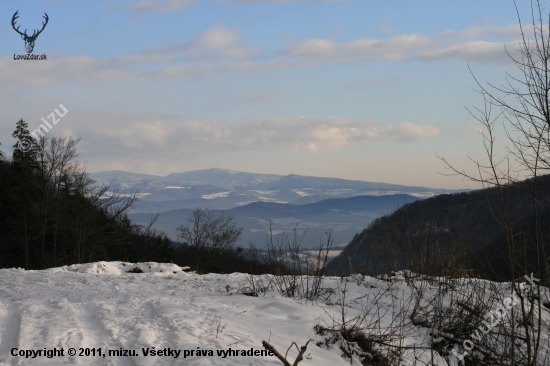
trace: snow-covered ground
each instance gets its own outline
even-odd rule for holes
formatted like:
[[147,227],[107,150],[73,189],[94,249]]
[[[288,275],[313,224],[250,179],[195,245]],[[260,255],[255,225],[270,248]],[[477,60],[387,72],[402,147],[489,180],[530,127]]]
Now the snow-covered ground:
[[[293,341],[300,347],[311,339],[300,366],[326,366],[349,365],[340,347],[343,341],[330,342],[330,330],[336,327],[342,319],[342,300],[346,304],[344,317],[347,321],[371,311],[364,319],[366,324],[378,317],[377,329],[391,329],[399,317],[405,320],[400,339],[400,347],[429,345],[432,340],[429,329],[410,321],[408,310],[402,311],[411,297],[411,289],[398,275],[391,281],[355,275],[346,280],[334,277],[325,279],[322,286],[324,295],[315,301],[281,296],[278,292],[269,290],[256,297],[241,294],[250,290],[251,283],[245,274],[221,275],[217,274],[199,275],[172,264],[139,263],[144,273],[128,273],[133,264],[118,262],[97,262],[36,271],[0,269],[0,365],[282,365],[276,357],[259,355],[264,339],[284,355]],[[50,358],[36,355],[43,350],[63,349],[63,355]],[[411,351],[420,359],[427,362],[433,353],[421,348]],[[257,286],[275,284],[273,277],[263,276],[253,283]],[[414,358],[406,352],[402,353],[402,365],[412,364]],[[288,353],[291,365],[299,351],[294,346]],[[447,361],[435,354],[434,365],[447,365]],[[135,351],[135,356],[117,356],[115,351]],[[249,355],[226,355],[230,348]],[[78,356],[87,349],[97,356]],[[161,356],[151,356],[152,349],[163,351]],[[74,357],[67,354],[72,347],[77,353]],[[548,325],[550,313],[546,312],[544,318]],[[359,356],[355,356],[354,365],[358,364]],[[425,293],[430,296],[430,286]],[[27,350],[30,358],[24,357]]]

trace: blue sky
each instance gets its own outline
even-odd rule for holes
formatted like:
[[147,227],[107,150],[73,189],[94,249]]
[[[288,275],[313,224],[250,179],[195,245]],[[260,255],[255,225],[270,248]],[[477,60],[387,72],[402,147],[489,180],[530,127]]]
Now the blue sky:
[[[479,161],[484,158],[477,124],[464,107],[481,106],[468,65],[480,80],[502,83],[505,71],[515,71],[504,51],[505,44],[512,53],[519,42],[517,13],[513,1],[249,0],[107,0],[103,1],[3,0],[0,4],[0,106],[2,113],[0,143],[9,153],[14,142],[10,136],[19,117],[25,119],[33,131],[61,103],[70,111],[51,131],[51,135],[80,137],[81,160],[92,171],[115,169],[163,175],[174,172],[216,167],[253,172],[326,176],[453,189],[476,186],[471,183],[443,175],[445,167],[435,154],[443,156],[460,168],[474,169],[467,156]],[[20,30],[40,28],[44,11],[50,21],[37,39],[34,54],[47,54],[48,61],[16,61],[13,54],[25,54],[24,42],[11,27],[11,18],[18,9]],[[530,21],[530,1],[517,1],[519,12],[526,21]]]

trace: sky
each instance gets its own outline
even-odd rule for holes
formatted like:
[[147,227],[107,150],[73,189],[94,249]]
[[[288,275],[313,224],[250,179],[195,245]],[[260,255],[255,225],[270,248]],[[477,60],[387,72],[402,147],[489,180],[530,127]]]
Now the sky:
[[[519,43],[518,13],[512,0],[413,1],[407,0],[141,0],[1,0],[0,5],[0,147],[9,154],[15,141],[11,136],[17,121],[22,117],[33,131],[56,110],[62,112],[61,104],[68,112],[48,131],[48,136],[79,136],[80,161],[92,172],[114,169],[159,175],[215,167],[248,172],[309,175],[452,189],[480,187],[472,182],[451,176],[439,157],[443,157],[460,170],[476,173],[472,161],[484,161],[480,125],[466,109],[483,106],[474,77],[483,82],[504,83],[506,73],[516,70],[505,51],[514,52]],[[25,43],[10,23],[16,10],[19,31],[40,29],[47,13],[49,22],[36,39],[33,55],[46,55],[46,60],[15,60],[17,55],[26,55]],[[530,1],[516,0],[517,9],[524,22],[530,22]],[[503,143],[499,153],[504,156],[505,134],[501,131],[496,140]]]

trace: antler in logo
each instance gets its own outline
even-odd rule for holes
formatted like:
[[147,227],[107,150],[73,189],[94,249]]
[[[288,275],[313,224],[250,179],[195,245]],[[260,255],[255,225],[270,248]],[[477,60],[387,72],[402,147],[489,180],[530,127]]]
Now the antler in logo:
[[48,15],[45,12],[45,22],[43,22],[42,30],[35,30],[31,36],[27,35],[27,30],[23,33],[19,31],[19,25],[16,29],[16,20],[19,16],[18,15],[18,11],[16,11],[12,18],[12,26],[15,31],[20,34],[22,38],[25,42],[26,49],[29,54],[33,52],[34,44],[39,34],[43,31],[47,24],[49,19]]

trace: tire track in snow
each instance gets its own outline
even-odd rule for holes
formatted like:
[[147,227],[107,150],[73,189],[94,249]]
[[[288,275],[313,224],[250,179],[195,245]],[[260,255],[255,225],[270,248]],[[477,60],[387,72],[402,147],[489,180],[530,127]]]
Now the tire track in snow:
[[0,365],[17,365],[17,359],[11,356],[10,351],[13,347],[19,347],[19,338],[21,323],[21,316],[19,308],[16,304],[10,302],[9,307],[4,303],[0,301],[0,312],[2,328],[0,347]]
[[109,349],[114,350],[118,350],[119,348],[128,349],[122,344],[113,339],[112,335],[107,331],[97,316],[93,314],[93,307],[90,309],[86,309],[83,304],[73,304],[72,306],[75,317],[82,331],[82,343],[81,347],[96,348],[101,348],[103,353],[106,354],[105,358],[95,357],[77,357],[73,358],[79,363],[86,365],[96,364],[97,365],[130,366],[136,365],[138,361],[130,357],[109,357],[108,354]]

